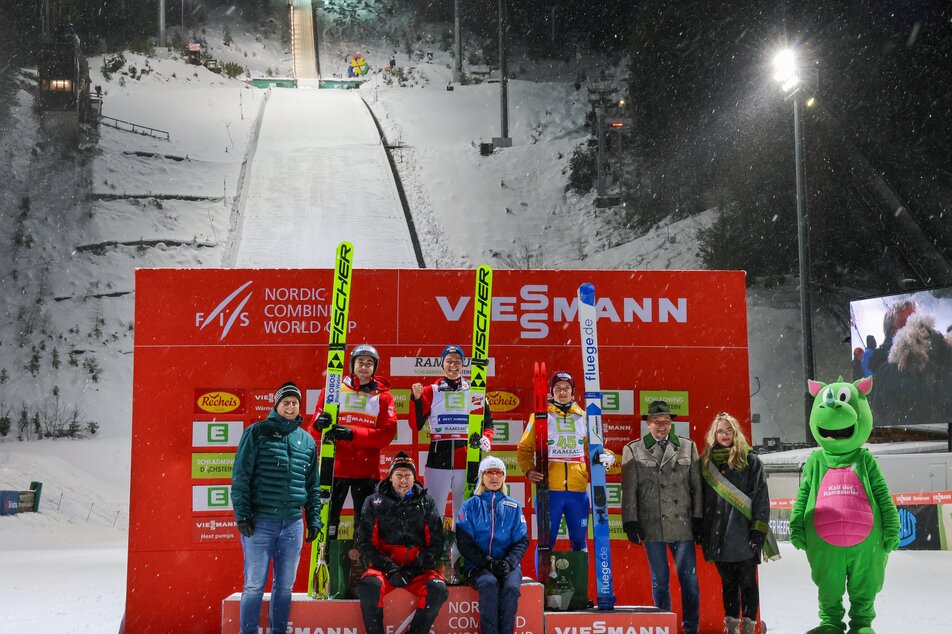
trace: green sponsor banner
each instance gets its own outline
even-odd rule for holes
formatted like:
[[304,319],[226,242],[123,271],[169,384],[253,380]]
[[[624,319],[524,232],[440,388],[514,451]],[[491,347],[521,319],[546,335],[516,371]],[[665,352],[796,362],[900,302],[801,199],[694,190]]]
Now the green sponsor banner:
[[[627,536],[622,526],[623,524],[621,514],[615,514],[609,513],[609,522],[610,540],[616,540],[627,541]],[[589,518],[588,535],[588,539],[593,539],[593,529],[591,517]]]
[[422,429],[417,432],[417,443],[428,447],[430,443],[430,439],[429,420]]
[[685,416],[689,414],[689,393],[686,391],[639,391],[639,414],[643,415],[647,414],[650,403],[659,400],[665,401],[669,406],[672,414],[679,416]]
[[396,414],[401,415],[409,415],[410,398],[411,390],[407,389],[393,389],[390,391],[394,398]]
[[198,479],[219,478],[231,478],[235,457],[235,453],[193,453],[191,466],[192,478]]
[[524,475],[518,464],[517,456],[517,452],[513,451],[495,451],[491,452],[492,456],[500,459],[505,463],[507,472],[507,477],[518,477]]

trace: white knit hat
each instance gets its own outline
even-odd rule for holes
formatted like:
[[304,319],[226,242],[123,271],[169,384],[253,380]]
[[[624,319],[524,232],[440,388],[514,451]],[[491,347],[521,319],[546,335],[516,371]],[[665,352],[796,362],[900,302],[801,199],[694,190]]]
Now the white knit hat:
[[481,482],[484,472],[490,469],[496,469],[501,470],[505,475],[506,471],[506,465],[501,459],[493,456],[486,456],[480,463],[478,473],[479,482]]

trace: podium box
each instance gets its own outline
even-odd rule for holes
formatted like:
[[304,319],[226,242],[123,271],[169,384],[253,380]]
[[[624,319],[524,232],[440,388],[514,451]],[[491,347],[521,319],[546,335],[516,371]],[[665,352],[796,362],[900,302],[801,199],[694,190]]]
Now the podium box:
[[[312,600],[304,593],[293,593],[289,622],[289,631],[311,634],[357,634],[365,632],[358,600]],[[448,598],[431,629],[442,634],[479,634],[478,592],[470,586],[450,586]],[[520,634],[544,634],[542,605],[544,588],[540,583],[523,581],[516,622],[516,632]],[[384,614],[386,631],[397,634],[405,632],[416,606],[417,598],[405,591],[398,589],[384,597]],[[235,634],[239,629],[239,611],[240,593],[233,593],[222,602],[222,634]],[[262,614],[258,625],[267,632],[270,594],[266,592],[262,605]]]
[[677,614],[670,612],[665,612],[653,607],[633,606],[616,606],[615,610],[591,610],[572,612],[545,612],[545,626],[547,634],[678,634],[679,624]]

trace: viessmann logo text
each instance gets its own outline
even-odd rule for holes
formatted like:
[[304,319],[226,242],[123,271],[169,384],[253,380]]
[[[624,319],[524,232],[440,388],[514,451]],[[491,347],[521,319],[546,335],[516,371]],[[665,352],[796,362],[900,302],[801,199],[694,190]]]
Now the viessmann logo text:
[[[551,323],[577,321],[578,305],[577,297],[550,297],[548,284],[522,285],[518,296],[493,296],[491,319],[495,322],[518,322],[522,328],[520,335],[524,339],[541,339],[548,336]],[[644,323],[665,323],[669,322],[686,323],[688,318],[688,302],[686,297],[644,297],[640,298],[628,297],[621,298],[599,297],[596,304],[597,318],[617,323],[631,323],[637,321]],[[452,299],[445,295],[438,295],[436,300],[445,318],[452,322],[459,321],[463,316],[472,296],[462,296]]]
[[241,408],[241,399],[238,395],[225,391],[208,391],[200,394],[196,400],[196,404],[199,409],[205,412],[212,413],[224,413],[233,412]]

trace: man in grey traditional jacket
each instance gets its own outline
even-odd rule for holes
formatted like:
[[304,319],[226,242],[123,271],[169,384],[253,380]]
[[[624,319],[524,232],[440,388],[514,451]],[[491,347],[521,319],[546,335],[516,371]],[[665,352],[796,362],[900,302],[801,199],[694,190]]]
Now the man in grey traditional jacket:
[[686,634],[697,634],[699,618],[699,593],[696,572],[695,543],[701,538],[703,506],[698,454],[695,443],[688,438],[677,436],[672,429],[673,414],[665,401],[653,401],[644,417],[650,432],[643,437],[628,443],[623,450],[622,467],[622,505],[623,527],[631,543],[644,545],[650,567],[654,605],[660,609],[671,611],[670,584],[667,549],[672,551],[681,588],[684,630]]

